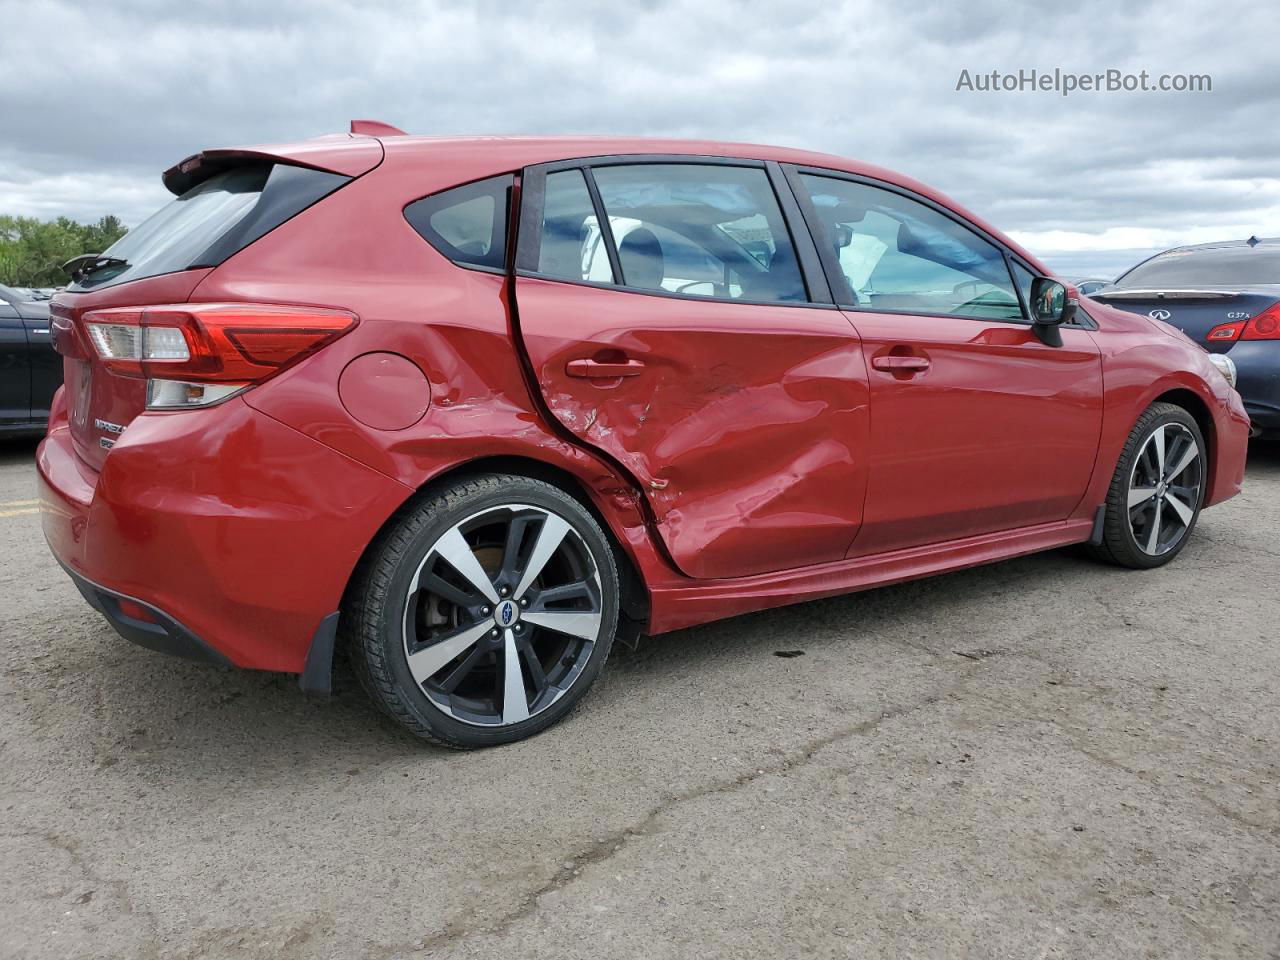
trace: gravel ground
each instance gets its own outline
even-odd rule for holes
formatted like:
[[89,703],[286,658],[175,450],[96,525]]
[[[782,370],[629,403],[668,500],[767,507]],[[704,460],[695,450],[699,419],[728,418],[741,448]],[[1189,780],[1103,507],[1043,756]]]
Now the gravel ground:
[[1244,495],[1205,514],[1193,542],[1169,569],[1123,573],[1061,551],[902,586],[756,615],[660,637],[617,655],[580,711],[531,742],[465,755],[421,747],[378,716],[346,677],[333,700],[306,700],[289,677],[212,670],[130,647],[87,607],[46,551],[33,501],[32,443],[0,444],[0,957],[525,958],[960,957],[1280,957],[1280,651],[1280,448],[1254,448]]

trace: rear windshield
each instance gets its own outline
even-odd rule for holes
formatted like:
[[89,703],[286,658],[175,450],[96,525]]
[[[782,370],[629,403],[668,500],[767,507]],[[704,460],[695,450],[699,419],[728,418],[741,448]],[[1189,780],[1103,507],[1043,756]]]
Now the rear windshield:
[[1280,283],[1280,246],[1261,244],[1251,247],[1246,245],[1203,249],[1173,250],[1160,254],[1136,267],[1116,281],[1112,289],[1123,288],[1135,289],[1152,288],[1267,284]]
[[98,269],[71,286],[71,290],[93,289],[172,272],[217,265],[348,181],[349,177],[280,163],[239,166],[213,175],[170,202],[102,253],[126,263]]

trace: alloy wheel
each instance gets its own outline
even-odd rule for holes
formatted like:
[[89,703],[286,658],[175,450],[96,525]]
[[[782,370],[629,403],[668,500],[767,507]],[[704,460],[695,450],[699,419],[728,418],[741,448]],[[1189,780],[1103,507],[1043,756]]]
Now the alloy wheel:
[[1130,528],[1137,546],[1147,555],[1160,556],[1175,548],[1186,535],[1195,518],[1200,499],[1203,465],[1199,444],[1190,429],[1179,423],[1164,423],[1155,429],[1141,447],[1131,472],[1127,499]]
[[479,726],[508,726],[521,723],[549,708],[571,688],[586,666],[598,641],[604,615],[599,572],[585,541],[566,519],[542,507],[513,503],[488,509],[455,524],[430,547],[411,581],[404,608],[404,653],[413,678],[433,705],[455,719]]

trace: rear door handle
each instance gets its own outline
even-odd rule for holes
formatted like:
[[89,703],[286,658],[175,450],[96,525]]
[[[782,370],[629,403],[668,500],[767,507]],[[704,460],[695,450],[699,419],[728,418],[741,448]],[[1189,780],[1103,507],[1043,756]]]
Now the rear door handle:
[[928,357],[896,355],[884,355],[873,358],[872,365],[876,370],[893,371],[920,371],[928,369],[931,365]]
[[630,359],[624,361],[608,362],[584,358],[571,360],[567,364],[566,371],[569,376],[598,379],[604,379],[635,376],[639,375],[644,369],[644,363],[638,360]]

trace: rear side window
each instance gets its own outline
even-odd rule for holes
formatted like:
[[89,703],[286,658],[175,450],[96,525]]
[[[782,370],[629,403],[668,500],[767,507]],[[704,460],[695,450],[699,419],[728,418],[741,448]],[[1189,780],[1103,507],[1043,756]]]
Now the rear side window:
[[205,179],[166,205],[102,253],[125,263],[95,270],[72,286],[72,290],[94,289],[171,272],[217,265],[350,180],[345,176],[306,168],[270,163],[238,166]]
[[505,269],[509,198],[514,179],[512,175],[503,175],[457,187],[422,199],[408,205],[404,211],[405,218],[415,231],[443,255],[459,265],[496,270]]

